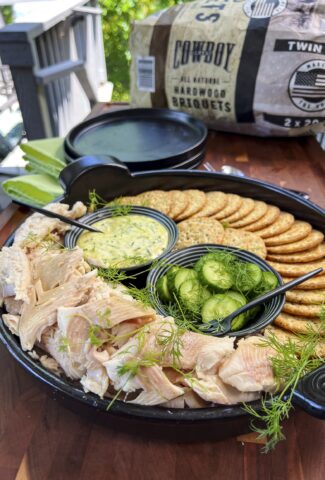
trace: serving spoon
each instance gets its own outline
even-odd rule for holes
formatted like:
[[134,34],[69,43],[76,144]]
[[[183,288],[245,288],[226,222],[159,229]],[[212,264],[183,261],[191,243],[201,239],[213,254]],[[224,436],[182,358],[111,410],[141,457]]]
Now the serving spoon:
[[[231,330],[231,324],[233,319],[239,315],[246,312],[252,308],[262,304],[300,284],[313,277],[323,272],[323,268],[319,268],[314,270],[272,290],[254,299],[224,318],[219,320],[214,320],[205,324],[200,325],[199,329],[216,337],[224,335],[231,332],[236,334],[237,332]],[[273,317],[266,325],[263,325],[263,328],[273,321]],[[240,329],[237,334],[240,335]]]
[[45,216],[52,218],[56,218],[65,223],[92,232],[99,233],[103,233],[103,232],[91,226],[77,221],[57,213],[43,208],[28,204],[19,200],[13,199],[12,201],[16,204],[30,209],[34,211],[42,214]]

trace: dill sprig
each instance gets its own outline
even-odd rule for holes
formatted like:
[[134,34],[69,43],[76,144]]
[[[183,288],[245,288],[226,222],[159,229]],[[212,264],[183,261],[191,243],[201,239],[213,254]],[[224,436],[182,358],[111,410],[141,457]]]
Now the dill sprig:
[[61,335],[59,339],[59,343],[58,350],[60,352],[65,352],[65,353],[69,351],[70,347],[70,345],[69,341],[67,337]]
[[126,216],[130,214],[132,210],[133,206],[128,204],[123,204],[121,198],[117,198],[107,204],[110,205],[108,206],[113,207],[112,217],[122,216]]
[[143,306],[146,307],[152,307],[153,303],[151,299],[150,291],[148,286],[145,287],[140,289],[132,285],[125,288],[125,293],[129,295]]
[[89,192],[89,196],[88,207],[89,212],[94,212],[101,208],[108,207],[113,207],[112,216],[114,217],[121,216],[125,216],[129,214],[132,210],[132,205],[124,204],[122,201],[122,197],[116,198],[112,201],[108,201],[104,199],[96,193],[96,189]]
[[173,325],[167,321],[162,323],[162,324],[156,335],[156,344],[161,347],[161,358],[162,360],[167,357],[172,357],[172,366],[176,368],[179,366],[182,355],[182,351],[183,345],[182,337],[186,330]]
[[88,197],[89,195],[88,206],[88,211],[91,212],[95,212],[97,209],[102,208],[108,205],[108,202],[97,194],[95,189],[91,191],[89,191]]
[[135,277],[131,275],[129,275],[125,272],[118,269],[116,268],[111,267],[107,268],[98,268],[98,276],[100,277],[107,282],[113,285],[116,285],[121,283],[127,280],[134,279]]
[[160,358],[159,354],[154,353],[150,352],[145,352],[142,358],[134,358],[127,361],[122,365],[117,368],[117,371],[120,376],[124,376],[125,374],[129,373],[130,377],[131,378],[135,377],[139,372],[140,367],[148,367],[155,366],[159,362]]
[[93,324],[89,326],[88,335],[89,340],[92,346],[99,347],[101,347],[106,341],[107,343],[107,339],[105,335],[106,334],[102,335],[103,331],[102,326]]
[[276,393],[261,400],[261,407],[258,411],[249,405],[244,405],[244,410],[251,415],[253,419],[263,423],[264,427],[257,427],[252,421],[252,430],[258,433],[259,438],[267,438],[267,442],[262,450],[266,453],[274,448],[278,442],[285,439],[282,426],[282,421],[288,418],[290,412],[293,407],[292,402],[294,391],[302,377],[308,373],[314,370],[324,363],[324,359],[319,358],[316,354],[316,345],[325,333],[325,315],[322,314],[320,330],[318,332],[311,328],[306,334],[301,335],[297,335],[297,342],[289,338],[284,344],[272,333],[262,342],[261,347],[271,347],[277,354],[271,359],[273,371],[277,387]]
[[175,303],[169,303],[168,305],[164,305],[164,309],[165,309],[169,316],[174,317],[175,323],[180,329],[184,330],[189,330],[198,333],[202,333],[198,327],[193,320],[189,320],[194,316],[188,312],[187,312],[184,306],[180,302],[176,295],[174,294]]

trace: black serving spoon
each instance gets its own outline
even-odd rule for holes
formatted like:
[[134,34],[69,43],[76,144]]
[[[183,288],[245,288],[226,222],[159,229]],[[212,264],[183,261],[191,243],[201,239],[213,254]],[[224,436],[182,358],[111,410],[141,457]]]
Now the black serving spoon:
[[[323,271],[323,268],[318,268],[285,284],[254,299],[224,318],[219,320],[214,320],[208,323],[200,325],[199,329],[204,332],[217,337],[222,336],[230,332],[236,335],[236,331],[231,331],[231,323],[234,318],[241,314],[246,312],[252,308],[262,304],[270,300],[276,296],[282,294],[296,286],[317,275]],[[269,322],[270,324],[273,320],[272,316]],[[240,330],[238,330],[238,335],[240,335]]]
[[52,218],[56,218],[63,222],[73,226],[75,226],[82,229],[97,233],[103,233],[103,232],[91,226],[77,221],[69,218],[67,217],[43,208],[27,204],[27,203],[13,199],[12,201],[16,204],[30,209],[34,211],[42,214],[48,217]]

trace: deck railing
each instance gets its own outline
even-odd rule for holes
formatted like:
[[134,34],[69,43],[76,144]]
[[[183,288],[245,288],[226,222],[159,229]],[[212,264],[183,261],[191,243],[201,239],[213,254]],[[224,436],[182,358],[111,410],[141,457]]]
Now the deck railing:
[[63,8],[58,8],[53,16],[41,22],[25,23],[15,23],[6,26],[0,30],[0,56],[3,64],[9,65],[22,114],[25,128],[28,139],[65,135],[75,124],[81,121],[90,112],[93,105],[99,101],[100,88],[107,83],[107,78],[101,26],[101,14],[97,0],[79,1],[65,0]]

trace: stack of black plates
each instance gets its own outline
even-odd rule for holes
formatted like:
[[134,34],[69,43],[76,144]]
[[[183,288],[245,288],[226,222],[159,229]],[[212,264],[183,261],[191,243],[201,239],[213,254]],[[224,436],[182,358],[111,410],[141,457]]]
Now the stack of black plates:
[[193,168],[199,164],[203,158],[207,136],[207,128],[202,122],[185,113],[166,109],[135,109],[125,109],[107,113],[97,117],[89,119],[73,128],[67,136],[64,143],[66,159],[71,162],[85,155],[106,155],[113,156],[127,165],[131,171],[162,169]]

